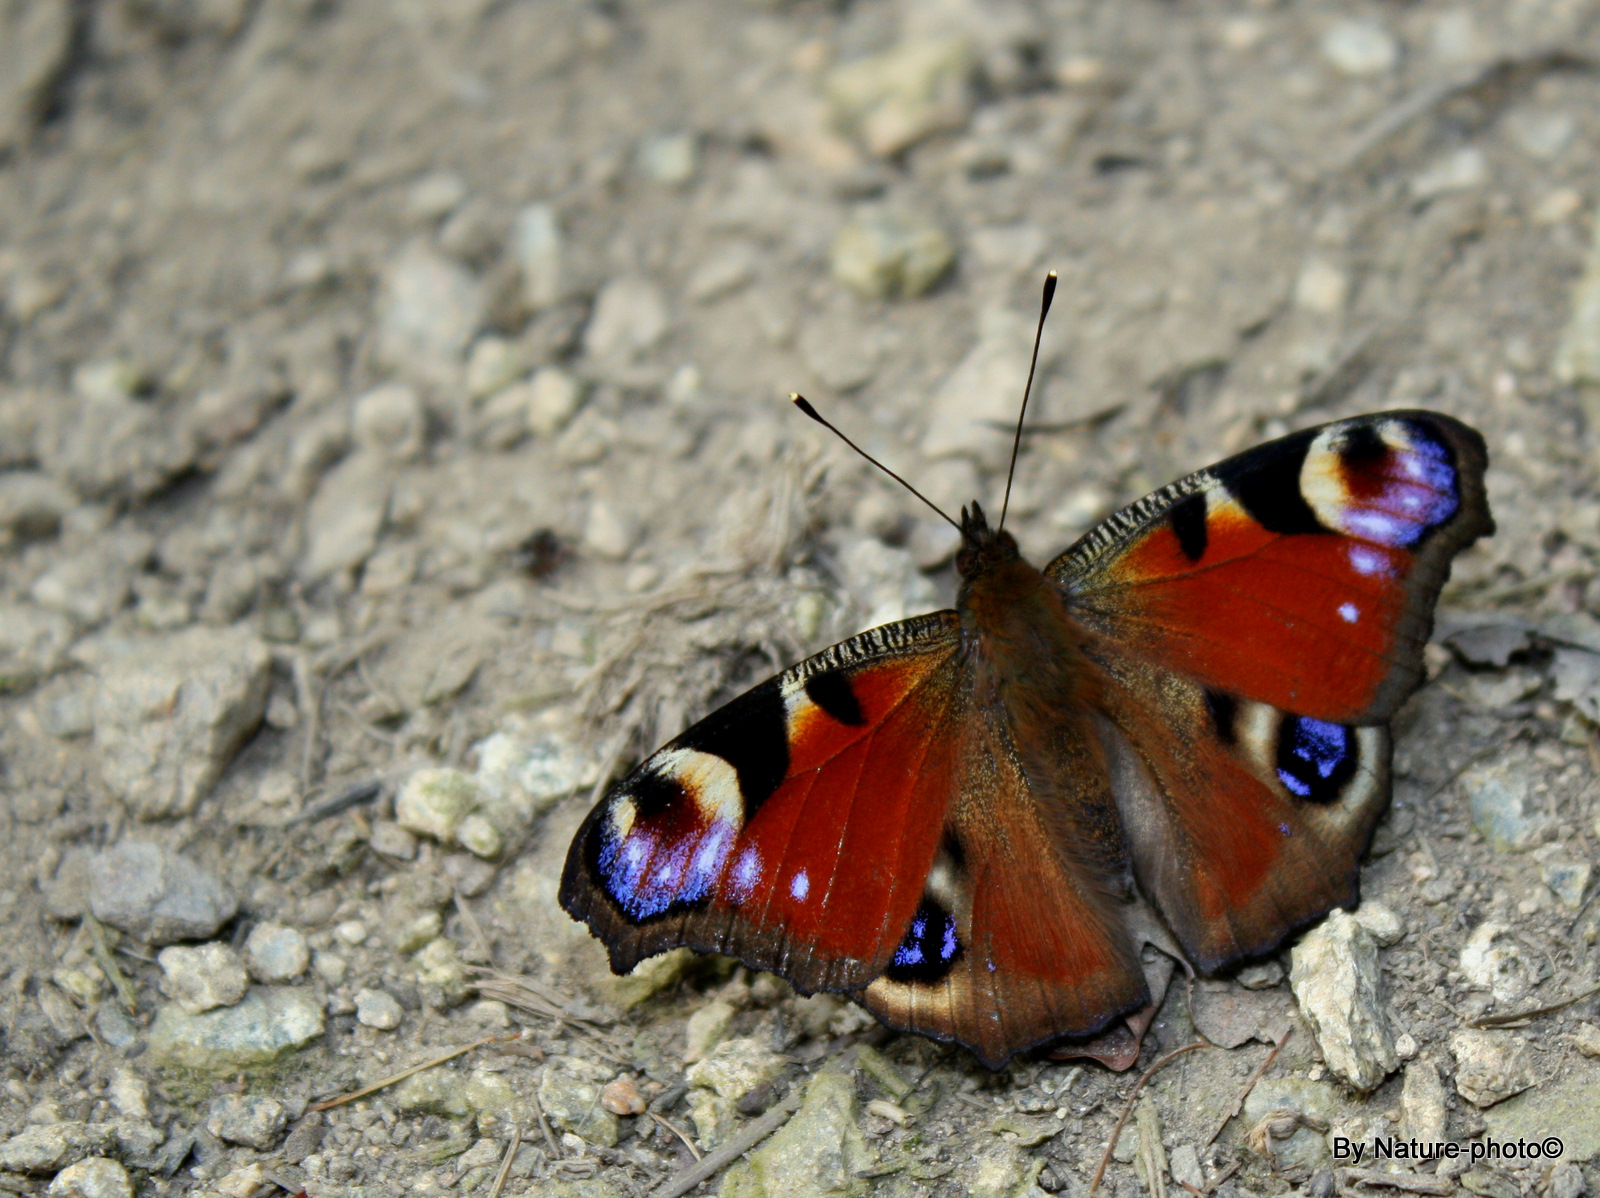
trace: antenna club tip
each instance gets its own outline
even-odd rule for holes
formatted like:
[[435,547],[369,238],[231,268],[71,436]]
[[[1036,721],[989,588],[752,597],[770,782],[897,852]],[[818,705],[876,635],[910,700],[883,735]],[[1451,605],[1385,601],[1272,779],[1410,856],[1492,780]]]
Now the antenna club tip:
[[1058,272],[1052,268],[1047,274],[1047,279],[1054,280],[1058,278]]
[[788,395],[788,399],[792,402],[798,403],[803,401],[803,397],[797,392],[790,392]]

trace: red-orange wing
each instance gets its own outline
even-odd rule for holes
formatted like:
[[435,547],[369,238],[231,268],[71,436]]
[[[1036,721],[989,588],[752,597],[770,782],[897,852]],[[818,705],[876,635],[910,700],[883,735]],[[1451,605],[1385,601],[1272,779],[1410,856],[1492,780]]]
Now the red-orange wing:
[[1338,724],[1366,724],[1386,720],[1419,680],[1435,602],[1455,553],[1493,529],[1484,492],[1486,449],[1477,432],[1437,412],[1399,411],[1340,421],[1281,438],[1174,483],[1111,517],[1050,564],[1046,571],[1064,587],[1074,619],[1129,653],[1186,674],[1218,692]]
[[[653,754],[599,802],[575,837],[562,878],[561,904],[606,943],[616,972],[678,945],[732,955],[790,979],[801,991],[849,991],[890,1025],[966,1044],[993,1067],[1033,1044],[1064,1035],[1091,1033],[1148,1000],[1144,978],[1116,896],[1061,854],[1048,826],[1052,816],[1030,788],[1001,718],[975,702],[956,617],[948,611],[874,629],[802,663],[733,701]],[[1062,716],[1083,726],[1061,743],[1084,758],[1083,782],[1106,807],[1111,802],[1104,769],[1080,711]]]

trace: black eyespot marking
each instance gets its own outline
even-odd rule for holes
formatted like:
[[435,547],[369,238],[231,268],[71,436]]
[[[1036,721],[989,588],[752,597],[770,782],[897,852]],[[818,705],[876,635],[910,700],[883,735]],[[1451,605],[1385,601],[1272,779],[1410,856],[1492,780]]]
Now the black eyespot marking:
[[1249,515],[1269,531],[1281,534],[1319,533],[1327,531],[1301,493],[1300,476],[1306,455],[1316,434],[1316,430],[1308,430],[1267,444],[1214,467],[1212,471]]
[[1277,774],[1283,785],[1293,794],[1314,803],[1329,803],[1338,799],[1356,770],[1359,754],[1354,730],[1345,726],[1302,716],[1286,715],[1280,724],[1276,757]]
[[637,820],[649,821],[658,817],[673,804],[685,801],[686,797],[683,787],[674,779],[651,773],[642,773],[628,780],[625,790],[633,802]]
[[1342,434],[1338,451],[1340,456],[1346,463],[1355,464],[1375,463],[1388,456],[1391,451],[1388,445],[1370,423],[1357,423],[1347,428]]
[[789,761],[786,711],[777,678],[760,685],[686,731],[673,742],[675,746],[712,754],[728,762],[737,773],[744,803],[744,816],[748,820],[765,800],[773,794],[788,773]]
[[1236,743],[1236,734],[1237,700],[1230,694],[1209,688],[1204,691],[1204,699],[1215,730],[1219,738],[1224,743],[1230,745]]
[[925,895],[884,974],[892,982],[932,985],[947,975],[962,952],[955,919],[939,902]]
[[837,671],[826,671],[808,677],[803,687],[807,697],[837,722],[849,726],[858,726],[865,723],[865,717],[847,676]]
[[1197,493],[1181,501],[1169,510],[1168,520],[1183,553],[1191,563],[1197,563],[1204,556],[1209,538],[1206,519],[1207,505],[1204,493]]
[[947,827],[941,839],[940,851],[949,861],[956,871],[965,872],[966,855],[964,847],[959,838]]

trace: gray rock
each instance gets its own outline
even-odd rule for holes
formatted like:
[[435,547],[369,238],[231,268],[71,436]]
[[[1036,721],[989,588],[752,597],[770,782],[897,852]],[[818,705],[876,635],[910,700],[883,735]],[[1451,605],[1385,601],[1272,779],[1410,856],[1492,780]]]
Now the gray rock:
[[49,475],[33,471],[19,470],[0,473],[0,546],[55,536],[64,515],[77,505],[77,498],[71,491]]
[[394,822],[385,820],[380,820],[373,823],[369,843],[374,851],[384,856],[399,860],[409,861],[415,859],[417,852],[417,841],[414,835]]
[[1380,994],[1381,977],[1375,941],[1352,915],[1337,909],[1292,948],[1290,982],[1301,1011],[1315,1035],[1329,1069],[1353,1088],[1363,1091],[1374,1089],[1399,1063],[1394,1036]]
[[575,1058],[558,1058],[547,1064],[541,1077],[538,1090],[539,1102],[551,1124],[558,1129],[575,1133],[587,1141],[607,1147],[614,1147],[618,1141],[620,1125],[617,1117],[603,1107],[599,1101],[601,1088],[610,1078],[610,1072],[592,1063]]
[[271,655],[263,642],[243,629],[194,627],[166,635],[136,640],[110,638],[77,646],[73,655],[96,671],[94,746],[104,784],[139,818],[154,819],[191,814],[263,718],[271,680]]
[[323,477],[308,507],[306,525],[308,532],[306,548],[298,567],[299,576],[308,581],[319,581],[337,572],[356,569],[374,552],[387,515],[392,481],[391,466],[376,454],[353,454]]
[[1508,926],[1492,921],[1486,921],[1478,926],[1469,936],[1460,953],[1460,966],[1463,976],[1472,986],[1492,992],[1498,1003],[1513,1003],[1527,994],[1535,983],[1534,968]]
[[1600,221],[1596,221],[1594,239],[1586,259],[1584,271],[1573,291],[1571,314],[1558,347],[1554,363],[1555,373],[1561,381],[1571,383],[1600,383]]
[[786,1061],[764,1044],[752,1038],[741,1037],[721,1042],[687,1070],[686,1079],[691,1087],[688,1101],[701,1147],[714,1147],[727,1139],[737,1124],[736,1103],[762,1085],[774,1080],[782,1073]]
[[1591,878],[1592,866],[1587,862],[1578,862],[1559,859],[1543,863],[1541,870],[1541,878],[1568,910],[1578,910],[1581,906]]
[[523,300],[532,310],[538,311],[558,303],[566,294],[566,280],[564,266],[564,239],[557,214],[549,204],[535,203],[522,208],[515,220],[511,238],[511,255],[521,272]]
[[[1329,1081],[1313,1082],[1303,1077],[1267,1077],[1262,1078],[1245,1100],[1241,1123],[1246,1128],[1255,1128],[1265,1119],[1279,1111],[1295,1111],[1326,1124],[1338,1123],[1347,1112],[1341,1105],[1336,1087]],[[1284,1139],[1269,1135],[1264,1142],[1270,1164],[1281,1175],[1305,1178],[1331,1162],[1326,1136],[1303,1123],[1298,1123]],[[1118,1150],[1129,1137],[1125,1131]]]
[[706,1057],[708,1053],[726,1038],[737,1012],[731,1004],[721,1000],[713,1000],[690,1015],[687,1021],[683,1061],[685,1065],[692,1065]]
[[151,842],[125,841],[108,850],[90,856],[88,868],[90,908],[98,919],[152,945],[210,937],[237,912],[237,900],[217,878],[180,854],[173,853]]
[[0,1145],[0,1168],[10,1172],[33,1173],[54,1172],[87,1157],[107,1154],[116,1147],[116,1129],[111,1123],[62,1122],[29,1127]]
[[1469,191],[1480,186],[1488,176],[1487,161],[1481,149],[1474,145],[1457,149],[1437,158],[1411,180],[1410,187],[1413,196],[1420,201],[1455,192]]
[[1347,18],[1332,25],[1324,35],[1321,45],[1322,54],[1329,63],[1346,75],[1361,76],[1380,74],[1392,70],[1399,58],[1399,45],[1395,38],[1378,24]]
[[72,621],[65,615],[28,604],[0,603],[0,693],[22,689],[58,669],[75,633]]
[[1026,381],[1032,332],[1028,319],[1009,309],[990,309],[980,315],[979,341],[937,387],[930,406],[927,430],[920,448],[930,458],[961,456],[992,464],[1003,464],[1009,455],[1012,439],[1000,429],[1012,421]]
[[103,1157],[92,1157],[69,1166],[56,1175],[46,1193],[49,1198],[133,1198],[134,1192],[131,1178],[119,1162]]
[[415,242],[404,248],[386,270],[379,299],[377,353],[381,362],[427,383],[448,384],[460,373],[463,352],[482,323],[486,301],[483,288],[464,268],[432,251],[425,243]]
[[124,606],[132,595],[132,582],[135,569],[146,560],[153,545],[148,537],[135,535],[128,537],[107,538],[78,553],[62,558],[37,577],[29,589],[29,597],[41,606],[70,615],[84,626],[95,626],[107,620]]
[[1460,782],[1468,798],[1473,824],[1497,852],[1525,851],[1539,844],[1550,821],[1535,808],[1531,789],[1534,770],[1530,762],[1521,756],[1511,759],[1481,763],[1465,771]]
[[831,250],[831,270],[836,279],[867,298],[915,298],[934,288],[954,266],[956,248],[940,226],[920,213],[877,206],[859,211],[838,233]]
[[402,784],[395,801],[396,822],[405,830],[448,844],[453,843],[462,820],[479,808],[482,796],[474,779],[462,771],[446,768],[425,768],[415,772]]
[[685,294],[689,299],[703,303],[734,293],[757,277],[758,249],[749,241],[734,241],[713,251],[690,274],[685,286]]
[[825,1069],[809,1080],[801,1106],[792,1119],[762,1145],[728,1170],[720,1191],[721,1198],[821,1198],[852,1193],[864,1188],[857,1175],[873,1161],[858,1123],[859,1116],[854,1080],[844,1072]]
[[440,170],[424,175],[412,183],[407,193],[405,205],[407,215],[420,222],[435,222],[447,216],[467,198],[469,191],[466,181],[454,171]]
[[119,1113],[128,1119],[146,1121],[150,1118],[148,1084],[139,1074],[123,1066],[115,1071],[108,1088],[108,1096]]
[[356,1017],[361,1024],[380,1030],[392,1030],[398,1027],[403,1017],[403,1011],[398,1000],[385,991],[363,988],[355,996]]
[[108,396],[102,399],[84,399],[72,416],[54,423],[38,440],[40,463],[45,470],[66,482],[87,500],[114,496],[136,499],[149,497],[195,463],[197,444],[194,432],[177,425],[159,406],[120,396]]
[[1430,1060],[1416,1060],[1406,1066],[1400,1102],[1400,1134],[1402,1139],[1426,1143],[1440,1142],[1444,1139],[1448,1114],[1446,1093],[1437,1068]]
[[112,1003],[102,1003],[95,1014],[95,1029],[101,1041],[116,1051],[125,1052],[139,1043],[139,1029],[122,1010]]
[[1197,1151],[1192,1144],[1180,1144],[1172,1149],[1169,1155],[1169,1170],[1172,1180],[1180,1185],[1193,1190],[1202,1190],[1205,1184],[1205,1180],[1200,1164]]
[[243,964],[236,952],[223,942],[213,942],[197,947],[169,946],[157,955],[163,974],[159,989],[186,1012],[197,1014],[219,1007],[233,1006],[241,1000],[248,989],[249,979]]
[[657,344],[666,333],[669,325],[668,308],[659,288],[651,281],[637,277],[623,277],[608,282],[598,293],[590,319],[584,333],[584,349],[590,356],[602,362],[626,364]]
[[279,1100],[265,1096],[238,1094],[225,1094],[214,1099],[207,1114],[206,1125],[211,1134],[226,1142],[248,1146],[264,1152],[272,1149],[283,1135],[288,1122],[287,1110]]
[[896,154],[932,134],[964,127],[972,111],[973,48],[966,37],[908,38],[886,51],[834,68],[825,83],[835,122],[855,134],[870,153],[882,157]]
[[239,1005],[191,1016],[174,1005],[162,1006],[149,1033],[149,1056],[155,1063],[219,1075],[268,1065],[319,1037],[326,1027],[322,1008],[308,989],[289,987],[255,987]]
[[1554,1167],[1551,1171],[1547,1189],[1548,1198],[1583,1198],[1587,1191],[1587,1185],[1581,1168],[1569,1159]]
[[1455,1086],[1459,1094],[1480,1108],[1489,1107],[1534,1085],[1538,1081],[1530,1048],[1522,1037],[1512,1032],[1496,1030],[1463,1029],[1451,1036],[1450,1047],[1456,1062]]

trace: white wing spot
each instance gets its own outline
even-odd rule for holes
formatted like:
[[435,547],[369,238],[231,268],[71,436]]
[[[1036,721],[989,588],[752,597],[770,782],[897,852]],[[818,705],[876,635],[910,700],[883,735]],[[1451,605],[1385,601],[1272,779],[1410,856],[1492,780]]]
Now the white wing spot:
[[809,879],[806,871],[802,868],[792,877],[789,888],[790,896],[797,902],[805,900],[809,893]]
[[1356,605],[1349,602],[1345,602],[1339,606],[1338,613],[1345,621],[1354,624],[1359,620],[1360,612]]

